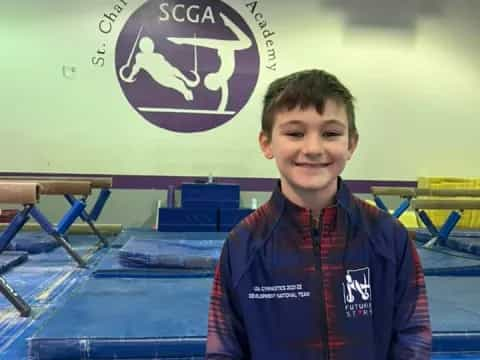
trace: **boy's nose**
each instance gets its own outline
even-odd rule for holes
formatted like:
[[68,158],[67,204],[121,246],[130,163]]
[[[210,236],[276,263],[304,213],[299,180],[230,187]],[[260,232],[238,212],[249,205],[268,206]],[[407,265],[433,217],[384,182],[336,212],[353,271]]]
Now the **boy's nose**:
[[312,136],[304,139],[303,150],[303,152],[307,155],[320,155],[323,153],[324,149],[324,145],[321,139],[316,136]]

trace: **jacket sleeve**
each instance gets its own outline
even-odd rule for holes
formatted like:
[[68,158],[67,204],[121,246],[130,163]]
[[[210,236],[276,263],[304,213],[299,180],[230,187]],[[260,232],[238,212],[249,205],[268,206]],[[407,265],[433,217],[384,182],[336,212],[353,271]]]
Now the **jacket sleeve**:
[[211,295],[208,319],[208,332],[206,354],[206,359],[248,359],[249,355],[247,338],[238,307],[235,300],[232,288],[232,280],[230,262],[229,240],[227,239],[222,250],[220,260],[216,268]]
[[431,346],[432,338],[425,282],[423,271],[418,254],[413,241],[409,239],[407,230],[402,227],[396,242],[397,246],[401,244],[401,247],[397,247],[398,254],[397,259],[397,282],[395,292],[394,327],[393,342],[391,349],[391,359],[396,360],[417,360],[430,359],[431,355]]

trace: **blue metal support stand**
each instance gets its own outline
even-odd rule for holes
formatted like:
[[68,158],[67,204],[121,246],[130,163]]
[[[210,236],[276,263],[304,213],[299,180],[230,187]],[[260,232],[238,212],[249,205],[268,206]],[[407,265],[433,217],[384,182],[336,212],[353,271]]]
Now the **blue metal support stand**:
[[[25,205],[22,211],[18,212],[8,226],[3,232],[0,237],[0,253],[7,247],[10,242],[30,218],[30,214],[33,208],[33,205]],[[22,297],[18,294],[14,290],[3,277],[0,276],[0,293],[4,295],[7,300],[18,310],[21,316],[25,317],[30,315],[31,311],[30,307]]]
[[388,212],[388,208],[387,207],[383,201],[379,196],[375,195],[374,196],[374,200],[378,208],[379,208],[383,210]]
[[90,217],[93,221],[97,220],[100,214],[103,209],[106,202],[110,196],[112,192],[108,189],[101,189],[99,196],[92,209],[90,213]]
[[30,218],[30,214],[33,208],[33,205],[25,205],[21,211],[17,213],[8,226],[3,232],[0,236],[0,253],[7,247],[10,242],[21,229],[24,225]]
[[[406,197],[394,211],[391,215],[395,217],[398,218],[410,207],[411,200],[411,197]],[[374,195],[374,200],[378,208],[388,212],[388,208],[383,201],[378,195]]]
[[29,316],[31,312],[31,308],[25,300],[18,294],[15,291],[7,282],[4,278],[0,276],[0,291],[6,298],[19,312],[21,316],[25,317]]
[[[96,202],[90,215],[88,214],[86,210],[82,210],[80,214],[81,219],[88,224],[92,231],[100,240],[104,245],[108,248],[109,244],[105,237],[100,233],[93,223],[93,219],[96,219],[99,215],[105,203],[110,195],[110,191],[106,189],[102,189],[99,197]],[[69,194],[65,194],[64,196],[67,200],[72,206],[78,201],[75,197]]]
[[396,218],[400,218],[400,217],[410,206],[410,204],[411,198],[407,198],[402,201],[402,202],[395,210],[392,215]]
[[417,213],[419,217],[424,224],[428,230],[432,235],[433,236],[438,236],[438,230],[430,219],[427,213],[423,210],[418,210],[417,208]]
[[78,264],[81,267],[86,267],[86,263],[83,259],[72,247],[66,238],[65,233],[81,212],[85,207],[85,202],[78,201],[63,217],[60,221],[56,229],[54,227],[46,217],[34,206],[32,207],[31,212],[32,217],[39,223],[43,230],[55,238],[56,240]]
[[432,239],[425,243],[424,247],[429,248],[433,247],[438,243],[441,245],[445,245],[448,238],[450,234],[453,230],[461,218],[463,211],[462,209],[452,211],[444,223],[438,231],[435,226],[432,222],[429,217],[424,210],[418,211],[419,216],[422,221],[432,235]]

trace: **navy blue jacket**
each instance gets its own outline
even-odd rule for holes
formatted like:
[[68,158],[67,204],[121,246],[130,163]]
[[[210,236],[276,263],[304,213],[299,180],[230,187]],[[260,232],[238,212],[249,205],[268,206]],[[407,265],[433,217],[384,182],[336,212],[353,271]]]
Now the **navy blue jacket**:
[[207,359],[300,359],[304,360],[399,359],[430,359],[431,333],[424,279],[418,255],[406,229],[390,215],[354,197],[340,179],[335,206],[323,209],[319,218],[314,218],[309,210],[291,203],[277,188],[269,201],[234,228],[225,243],[215,277],[212,291],[208,326]]

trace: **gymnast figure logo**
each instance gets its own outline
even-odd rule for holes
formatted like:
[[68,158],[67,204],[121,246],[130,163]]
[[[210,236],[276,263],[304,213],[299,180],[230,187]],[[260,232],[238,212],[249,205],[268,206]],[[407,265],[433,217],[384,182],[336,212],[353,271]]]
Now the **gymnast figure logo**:
[[343,290],[344,300],[345,304],[351,304],[355,302],[355,298],[354,294],[357,293],[359,294],[362,301],[366,301],[371,300],[370,273],[369,268],[368,267],[355,270],[348,270],[345,277],[347,281],[343,284]]
[[135,111],[144,119],[156,126],[172,131],[184,133],[206,131],[217,127],[233,119],[248,102],[256,86],[260,71],[260,53],[255,36],[251,28],[241,14],[221,0],[147,0],[128,17],[118,36],[115,53],[115,73],[123,95]]
[[[168,42],[178,45],[189,45],[193,47],[193,70],[189,70],[193,77],[189,78],[173,64],[167,60],[165,56],[155,49],[154,40],[148,36],[142,36],[142,27],[140,28],[127,61],[119,70],[119,78],[126,83],[134,83],[138,74],[142,71],[146,72],[158,85],[180,93],[186,101],[194,101],[194,95],[192,90],[198,86],[201,80],[198,71],[198,56],[197,47],[201,47],[215,50],[220,62],[219,70],[207,74],[203,80],[205,88],[214,92],[220,91],[220,100],[216,110],[204,109],[191,109],[191,113],[203,113],[232,114],[236,112],[227,110],[229,95],[229,82],[235,71],[235,54],[239,51],[249,49],[252,45],[251,39],[230,19],[225,14],[219,13],[223,23],[234,35],[237,39],[231,40],[208,38],[197,38],[195,33],[190,37],[167,37]],[[139,107],[140,111],[154,111],[183,112],[187,109],[156,108]],[[133,62],[133,56],[138,47],[138,51]],[[127,72],[131,68],[130,73]]]
[[[138,73],[142,70],[146,71],[157,83],[165,87],[175,90],[183,95],[185,99],[189,101],[193,100],[193,96],[192,91],[188,88],[196,87],[201,81],[196,69],[190,72],[194,75],[194,79],[190,80],[178,69],[166,60],[162,54],[154,52],[154,42],[149,36],[145,36],[140,39],[139,46],[140,52],[135,55],[135,62],[129,75],[125,76],[125,71],[130,67],[131,56],[127,63],[120,68],[119,73],[120,78],[125,82],[130,83],[134,82]],[[140,28],[135,44],[142,30]]]

